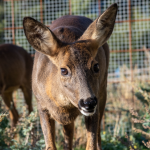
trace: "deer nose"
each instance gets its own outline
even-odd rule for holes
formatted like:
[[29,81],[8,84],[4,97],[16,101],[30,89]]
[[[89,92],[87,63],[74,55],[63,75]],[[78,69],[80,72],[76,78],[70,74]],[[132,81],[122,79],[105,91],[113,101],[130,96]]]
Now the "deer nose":
[[83,110],[87,112],[93,112],[97,104],[97,98],[95,97],[93,98],[88,98],[85,100],[81,99],[78,103],[79,109]]

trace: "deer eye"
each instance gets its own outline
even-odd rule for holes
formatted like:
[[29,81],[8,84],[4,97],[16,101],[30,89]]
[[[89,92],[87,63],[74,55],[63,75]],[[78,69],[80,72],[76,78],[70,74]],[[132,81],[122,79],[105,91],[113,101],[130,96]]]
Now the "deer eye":
[[61,68],[61,75],[65,76],[68,75],[68,70],[65,68]]
[[94,65],[93,68],[94,72],[97,73],[99,72],[99,64],[98,63]]

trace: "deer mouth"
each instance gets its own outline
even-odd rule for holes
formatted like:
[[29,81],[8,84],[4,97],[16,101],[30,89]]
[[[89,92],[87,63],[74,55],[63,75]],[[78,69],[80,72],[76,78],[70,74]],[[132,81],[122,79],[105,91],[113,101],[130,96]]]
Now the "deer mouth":
[[90,110],[86,110],[85,108],[81,108],[78,104],[78,107],[81,113],[85,116],[92,116],[96,111],[96,106],[95,108]]
[[78,107],[81,113],[85,116],[91,116],[96,112],[97,104],[97,98],[95,97],[93,98],[87,98],[86,100],[80,99],[78,103]]

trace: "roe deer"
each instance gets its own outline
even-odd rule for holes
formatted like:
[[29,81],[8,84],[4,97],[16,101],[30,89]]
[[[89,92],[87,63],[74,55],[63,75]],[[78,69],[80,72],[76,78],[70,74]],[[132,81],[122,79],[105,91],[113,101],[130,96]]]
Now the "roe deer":
[[19,88],[21,88],[23,92],[26,103],[28,106],[29,113],[33,110],[32,107],[32,101],[31,103],[32,98],[32,94],[31,89],[32,91],[31,83],[31,79],[33,64],[33,60],[31,56],[21,47],[11,44],[2,44],[4,45],[0,45],[0,93],[4,102],[9,110],[11,122],[11,127],[15,126],[19,118],[19,115],[15,107],[12,96],[13,92]]
[[32,78],[32,85],[33,91],[37,100],[39,114],[46,145],[46,150],[56,150],[55,141],[55,121],[57,121],[63,125],[63,129],[65,141],[65,149],[69,150],[72,149],[72,145],[74,126],[74,122],[77,116],[81,113],[85,116],[85,120],[87,132],[87,143],[86,150],[92,150],[101,149],[100,125],[106,101],[107,74],[109,59],[109,48],[106,42],[110,36],[113,30],[117,12],[117,4],[113,4],[99,17],[93,22],[89,18],[78,16],[64,16],[56,20],[51,24],[50,29],[41,23],[30,17],[25,17],[23,22],[24,30],[27,39],[31,45],[36,50]]

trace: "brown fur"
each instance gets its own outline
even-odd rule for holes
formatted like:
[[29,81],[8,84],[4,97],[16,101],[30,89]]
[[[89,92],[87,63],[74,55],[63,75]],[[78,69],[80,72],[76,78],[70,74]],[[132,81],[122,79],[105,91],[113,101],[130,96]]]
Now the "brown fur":
[[[33,110],[31,100],[32,100],[31,83],[31,75],[32,71],[33,61],[31,57],[23,48],[10,44],[2,44],[4,45],[0,45],[0,93],[8,109],[9,109],[11,121],[12,121],[12,126],[15,126],[19,118],[19,115],[15,107],[12,97],[13,92],[19,88],[21,88],[24,94],[25,99],[26,103],[28,106],[29,113]],[[11,104],[12,102],[12,106]]]
[[[109,61],[109,48],[106,42],[113,30],[117,11],[117,4],[113,4],[99,17],[94,22],[86,17],[76,16],[65,16],[53,21],[50,29],[41,23],[29,17],[24,18],[24,22],[23,22],[25,34],[30,44],[38,51],[35,55],[34,65],[32,77],[32,87],[37,100],[41,123],[46,145],[46,150],[51,149],[56,150],[55,141],[54,124],[54,120],[59,122],[63,127],[65,142],[65,149],[72,149],[72,145],[74,121],[79,114],[80,114],[81,108],[79,108],[79,101],[83,100],[84,104],[88,100],[94,101],[95,96],[97,100],[97,107],[94,106],[95,112],[85,113],[85,119],[87,131],[87,144],[86,149],[89,150],[101,149],[100,129],[100,125],[105,106],[106,100],[107,73]],[[66,68],[68,72],[67,76],[61,75],[61,68]],[[95,73],[93,69],[94,65],[98,63],[99,65],[99,72]]]

